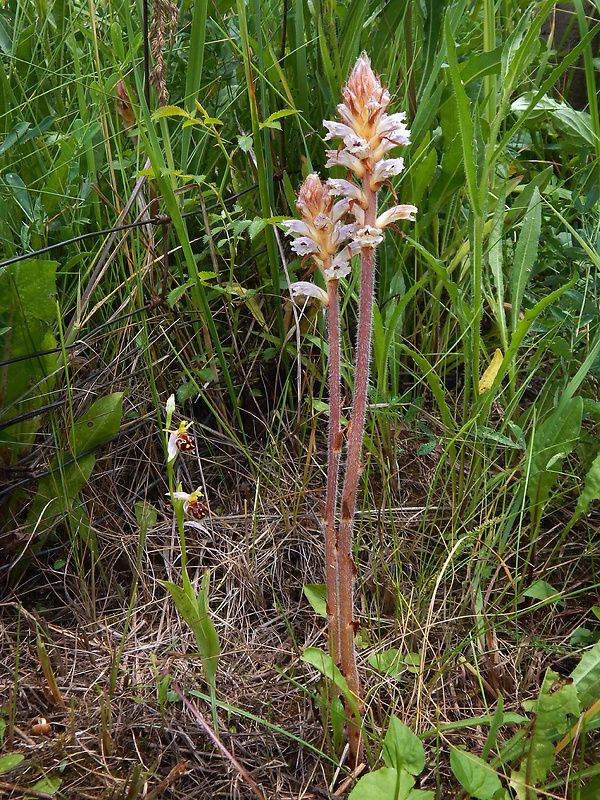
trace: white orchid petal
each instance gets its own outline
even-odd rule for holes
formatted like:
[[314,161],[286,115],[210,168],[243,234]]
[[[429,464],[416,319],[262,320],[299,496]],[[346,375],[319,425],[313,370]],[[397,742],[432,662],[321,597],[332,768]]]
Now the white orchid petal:
[[310,229],[306,222],[296,219],[290,219],[288,220],[283,220],[280,224],[287,229],[287,234],[296,234],[306,236],[310,236]]
[[172,462],[176,457],[178,453],[177,440],[177,433],[178,432],[174,431],[170,433],[168,441],[167,458],[167,463]]
[[361,227],[364,226],[365,216],[365,210],[358,204],[353,206],[352,212],[356,220],[357,225]]
[[379,216],[376,221],[375,226],[380,229],[384,228],[398,220],[404,220],[415,221],[415,215],[418,210],[414,205],[397,205],[392,207]]
[[372,150],[368,141],[354,133],[345,137],[344,140],[344,144],[348,152],[360,159],[364,159],[370,157],[372,154]]
[[327,306],[329,302],[328,294],[322,288],[311,282],[307,281],[299,281],[290,285],[290,293],[294,301],[299,297],[313,297],[320,301],[323,305]]
[[392,177],[400,173],[404,168],[404,162],[403,158],[397,158],[395,159],[387,159],[379,162],[373,171],[370,183],[371,189],[375,191],[380,187],[382,183],[388,180]]
[[329,160],[325,163],[327,168],[334,166],[341,166],[351,169],[360,179],[365,175],[365,167],[360,160],[346,150],[337,151],[335,150],[329,150],[325,152]]
[[352,128],[348,125],[335,121],[323,120],[323,125],[329,130],[325,137],[325,141],[334,138],[343,138],[353,133]]
[[355,240],[361,247],[368,248],[373,248],[380,244],[383,240],[384,236],[380,229],[370,226],[366,226],[358,230],[354,233]]
[[329,179],[328,184],[334,194],[343,196],[358,201],[361,205],[365,205],[366,201],[362,189],[356,184],[350,181],[342,179]]
[[347,198],[343,198],[334,204],[331,213],[331,219],[332,223],[336,223],[346,214],[347,214],[350,208],[350,200]]
[[310,255],[318,252],[319,248],[318,244],[315,241],[308,237],[299,237],[291,243],[292,250],[301,256]]

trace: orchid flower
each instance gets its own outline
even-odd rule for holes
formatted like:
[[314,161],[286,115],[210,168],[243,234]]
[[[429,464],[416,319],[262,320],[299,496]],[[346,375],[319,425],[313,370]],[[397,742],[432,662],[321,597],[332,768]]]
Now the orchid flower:
[[180,491],[173,492],[173,499],[183,500],[183,510],[185,514],[198,520],[202,520],[208,513],[208,508],[202,500],[203,493],[200,487],[191,493]]
[[179,451],[189,455],[194,455],[196,451],[194,437],[189,433],[189,429],[193,423],[182,421],[176,431],[168,431],[169,435],[167,454],[167,462],[170,463],[175,459]]

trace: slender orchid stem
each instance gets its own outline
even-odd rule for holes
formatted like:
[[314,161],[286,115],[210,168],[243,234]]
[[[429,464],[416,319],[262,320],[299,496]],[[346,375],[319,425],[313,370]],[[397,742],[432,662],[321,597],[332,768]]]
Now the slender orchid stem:
[[[354,639],[356,631],[354,616],[353,586],[356,569],[352,555],[353,523],[357,492],[362,468],[361,460],[370,367],[375,265],[374,248],[362,248],[360,297],[354,394],[348,442],[346,472],[342,495],[341,521],[338,544],[339,613],[340,617],[341,649],[340,653],[341,671],[358,703],[359,713],[361,709],[361,691],[357,665]],[[348,703],[347,710],[351,721],[349,733],[350,757],[351,764],[355,766],[359,763],[362,753],[362,742],[360,720],[354,719]],[[368,203],[365,213],[365,223],[374,227],[377,208],[376,193],[369,188],[369,180],[365,180],[363,186]]]
[[340,627],[337,541],[335,518],[337,500],[339,467],[342,441],[341,418],[341,391],[339,303],[338,292],[339,280],[327,281],[328,302],[329,354],[329,433],[327,489],[324,513],[327,604],[327,609],[330,643],[330,652],[334,662],[339,665],[341,654],[341,631]]

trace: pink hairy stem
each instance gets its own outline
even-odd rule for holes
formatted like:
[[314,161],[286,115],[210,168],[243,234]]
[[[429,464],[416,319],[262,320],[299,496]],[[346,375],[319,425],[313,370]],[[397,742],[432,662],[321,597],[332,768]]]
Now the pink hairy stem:
[[337,532],[335,522],[339,468],[342,440],[341,422],[340,363],[340,340],[338,280],[331,280],[326,282],[329,302],[327,307],[329,334],[329,428],[327,490],[324,514],[327,605],[327,612],[330,642],[330,653],[335,664],[339,665],[341,649],[341,631],[340,627],[337,542]]
[[[370,364],[375,268],[374,247],[361,249],[361,281],[354,394],[351,421],[348,436],[346,471],[342,495],[341,520],[338,542],[338,580],[341,647],[340,652],[340,668],[358,705],[359,715],[362,708],[360,682],[357,669],[355,645],[356,624],[353,615],[353,586],[356,569],[352,554],[352,541],[353,521],[359,480],[362,470],[361,461]],[[346,702],[346,711],[350,721],[349,728],[350,763],[354,768],[361,761],[363,746],[360,721]],[[377,213],[376,192],[370,189],[368,173],[362,185],[368,204],[365,214],[365,225],[374,227]]]

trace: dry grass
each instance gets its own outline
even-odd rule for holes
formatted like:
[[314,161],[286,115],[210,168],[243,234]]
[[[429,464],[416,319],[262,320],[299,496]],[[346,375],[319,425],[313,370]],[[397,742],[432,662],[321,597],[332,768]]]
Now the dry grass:
[[[134,348],[135,326],[122,334],[118,354],[91,371],[88,361],[72,362],[76,417],[100,394],[127,388],[121,436],[99,454],[92,480],[82,495],[98,542],[99,556],[94,561],[79,538],[61,525],[26,564],[24,572],[9,568],[14,550],[0,571],[4,601],[0,605],[0,693],[5,730],[1,752],[20,752],[26,757],[18,768],[1,776],[0,796],[20,798],[44,775],[62,779],[59,795],[70,800],[97,799],[248,797],[254,796],[174,694],[160,698],[161,671],[166,671],[184,690],[207,694],[193,635],[181,619],[160,580],[181,582],[179,541],[173,514],[167,500],[160,431],[143,382],[142,354]],[[275,423],[251,409],[256,439],[246,452],[236,448],[202,405],[195,406],[199,459],[177,459],[177,477],[187,487],[204,483],[213,514],[201,525],[186,525],[189,576],[198,583],[207,567],[211,570],[211,608],[222,651],[217,678],[220,738],[269,798],[328,798],[336,761],[321,717],[321,677],[300,660],[306,646],[326,647],[325,624],[303,597],[303,584],[323,582],[323,545],[319,509],[324,483],[319,434],[313,447],[297,440],[292,423],[283,425],[284,434],[272,434]],[[475,538],[444,568],[454,523],[447,507],[417,505],[426,495],[440,453],[418,459],[416,437],[404,443],[403,454],[385,488],[374,463],[369,476],[378,506],[362,511],[358,555],[362,649],[359,654],[369,725],[381,733],[393,712],[422,732],[441,724],[488,714],[501,690],[506,711],[519,711],[522,700],[536,696],[547,665],[566,675],[575,663],[566,646],[571,632],[583,623],[596,595],[580,595],[576,604],[536,610],[493,602],[509,581],[503,569],[493,578],[494,590],[486,610],[491,628],[477,638],[470,570]],[[582,531],[564,546],[551,581],[577,592],[595,584],[592,559],[597,545]],[[391,648],[417,653],[424,648],[421,677],[405,671],[397,678],[383,676],[369,665],[369,655]],[[421,788],[435,789],[440,776],[452,786],[444,739],[432,738]],[[151,502],[158,518],[141,547],[134,502]],[[477,753],[485,740],[486,729],[476,726],[443,735],[452,743],[465,742]],[[52,453],[41,446],[21,466],[35,476]],[[57,687],[54,694],[41,662],[37,634],[44,640]],[[157,318],[151,328],[151,350],[158,352],[164,331]],[[211,704],[198,695],[187,695],[209,720]],[[177,371],[177,359],[161,356],[161,374]],[[40,716],[51,725],[45,737],[33,733]],[[552,549],[552,523],[538,551]],[[19,543],[21,517],[14,517],[11,535]],[[344,768],[337,771],[336,788],[345,780]],[[158,380],[162,402],[170,390]],[[390,495],[405,505],[392,506]]]

